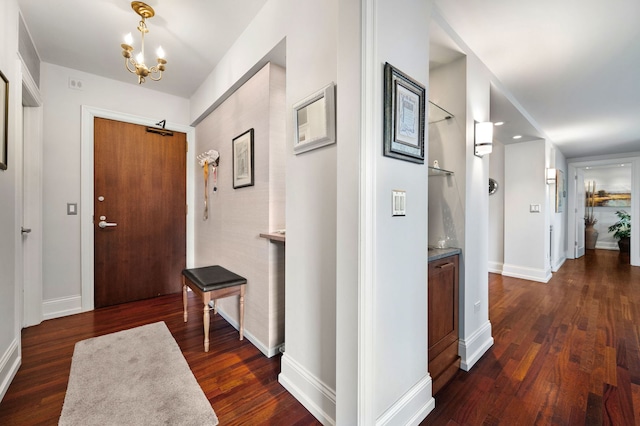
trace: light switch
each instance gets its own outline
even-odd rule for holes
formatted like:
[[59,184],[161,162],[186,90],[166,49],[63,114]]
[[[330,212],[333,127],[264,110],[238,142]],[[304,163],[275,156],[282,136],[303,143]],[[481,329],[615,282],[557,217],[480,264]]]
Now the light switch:
[[77,204],[75,203],[67,203],[67,215],[77,215]]
[[530,212],[533,213],[539,213],[541,212],[541,208],[540,204],[531,204],[530,207]]
[[392,216],[406,216],[406,191],[396,190],[392,190]]

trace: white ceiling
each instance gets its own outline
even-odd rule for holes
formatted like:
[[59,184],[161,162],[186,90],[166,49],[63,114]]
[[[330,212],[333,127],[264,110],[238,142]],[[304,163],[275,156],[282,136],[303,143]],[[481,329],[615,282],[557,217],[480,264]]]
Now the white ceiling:
[[[496,134],[496,138],[508,138],[509,132],[519,132],[530,138],[544,137],[551,140],[569,157],[640,151],[640,0],[489,0],[479,1],[457,0],[436,0],[437,7],[450,25],[487,66],[508,92],[504,94],[492,87],[492,121],[499,121],[498,112],[514,116]],[[267,0],[147,0],[157,14],[147,22],[150,31],[146,38],[147,62],[152,62],[151,54],[160,43],[167,55],[167,70],[161,82],[146,82],[147,87],[187,98],[191,96]],[[18,0],[22,13],[43,61],[135,84],[135,76],[125,71],[120,46],[124,34],[131,32],[138,40],[137,24],[140,18],[131,9],[129,0]],[[431,46],[432,66],[458,56],[454,45]],[[524,109],[524,113],[513,106],[512,99]]]
[[[161,82],[145,82],[148,88],[188,98],[192,95],[266,2],[262,0],[145,0],[155,11],[155,16],[147,20],[149,32],[145,37],[145,53],[147,66],[155,64],[155,51],[160,44],[166,52],[167,66]],[[42,61],[137,85],[137,77],[125,70],[120,45],[125,34],[130,32],[134,38],[134,55],[140,49],[140,34],[136,28],[141,18],[131,9],[131,0],[17,0]]]
[[[437,0],[436,4],[448,23],[525,110],[532,125],[540,136],[547,136],[568,158],[592,155],[640,151],[640,0],[489,0],[479,1],[457,0]],[[492,122],[501,119],[492,113]]]

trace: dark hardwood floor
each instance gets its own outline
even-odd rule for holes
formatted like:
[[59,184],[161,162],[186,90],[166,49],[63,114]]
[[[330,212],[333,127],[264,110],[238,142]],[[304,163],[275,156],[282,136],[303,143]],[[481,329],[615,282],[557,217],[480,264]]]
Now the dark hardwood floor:
[[547,284],[490,274],[490,316],[495,344],[468,373],[460,371],[449,385],[436,395],[436,407],[421,425],[640,425],[640,268],[629,266],[629,257],[614,251],[588,250],[586,256],[577,260],[568,260]]
[[239,341],[237,331],[218,315],[212,316],[210,333],[211,341],[210,353],[203,353],[202,304],[190,292],[189,323],[183,323],[181,294],[172,295],[100,309],[85,313],[46,321],[39,325],[24,329],[22,335],[22,365],[0,405],[0,425],[56,425],[60,415],[67,385],[74,345],[81,340],[163,320],[182,350],[187,361],[215,411],[222,425],[315,425],[320,424],[301,404],[278,383],[277,376],[280,370],[280,355],[268,359],[247,340]]
[[[459,372],[451,383],[436,395],[436,408],[422,424],[428,425],[640,425],[640,268],[628,266],[629,258],[616,252],[596,250],[577,260],[568,260],[547,284],[516,279],[490,274],[490,315],[495,343],[470,372]],[[23,364],[0,405],[0,425],[57,424],[65,394],[74,345],[81,340],[157,321],[165,321],[223,425],[304,425],[319,424],[311,414],[276,381],[280,366],[279,356],[268,360],[248,341],[238,341],[238,332],[219,316],[211,317],[211,352],[203,353],[201,311],[194,295],[190,302],[189,323],[182,323],[181,295],[171,295],[154,299],[117,306],[44,322],[40,325],[23,330]]]

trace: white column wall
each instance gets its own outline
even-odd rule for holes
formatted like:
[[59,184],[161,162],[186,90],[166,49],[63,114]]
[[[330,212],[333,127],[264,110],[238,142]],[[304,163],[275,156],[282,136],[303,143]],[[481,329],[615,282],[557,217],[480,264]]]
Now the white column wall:
[[[373,343],[375,372],[373,410],[378,422],[385,423],[394,418],[394,424],[408,424],[421,405],[425,416],[432,407],[431,380],[427,371],[427,181],[428,177],[426,165],[420,165],[382,156],[382,108],[383,66],[386,61],[427,87],[429,82],[429,26],[432,2],[415,2],[411,0],[381,0],[373,3],[376,8],[374,44],[376,61],[373,71],[375,85],[373,103],[378,106],[377,119],[371,124],[378,132],[372,142],[378,153],[374,161],[375,178],[373,198],[375,236],[374,251],[375,277],[373,281],[374,313]],[[406,190],[407,215],[403,217],[391,217],[391,195],[393,189]]]
[[494,141],[492,154],[490,156],[490,162],[489,177],[497,181],[498,185],[497,192],[489,196],[489,271],[501,274],[504,261],[504,226],[505,180],[504,178],[505,148],[502,143]]
[[[543,282],[547,282],[551,276],[551,270],[547,255],[549,251],[548,247],[549,235],[547,210],[549,202],[545,175],[546,163],[546,143],[543,139],[534,141],[505,145],[505,241],[504,248],[505,254],[503,275]],[[530,205],[540,205],[540,212],[530,212]]]

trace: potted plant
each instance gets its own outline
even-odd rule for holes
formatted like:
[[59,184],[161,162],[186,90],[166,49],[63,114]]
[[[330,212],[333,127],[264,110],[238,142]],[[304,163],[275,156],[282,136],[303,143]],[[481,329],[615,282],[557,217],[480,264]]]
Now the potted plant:
[[623,210],[616,211],[619,220],[608,228],[608,232],[614,232],[613,237],[619,240],[618,243],[620,251],[624,253],[630,253],[630,237],[631,227],[630,214]]

